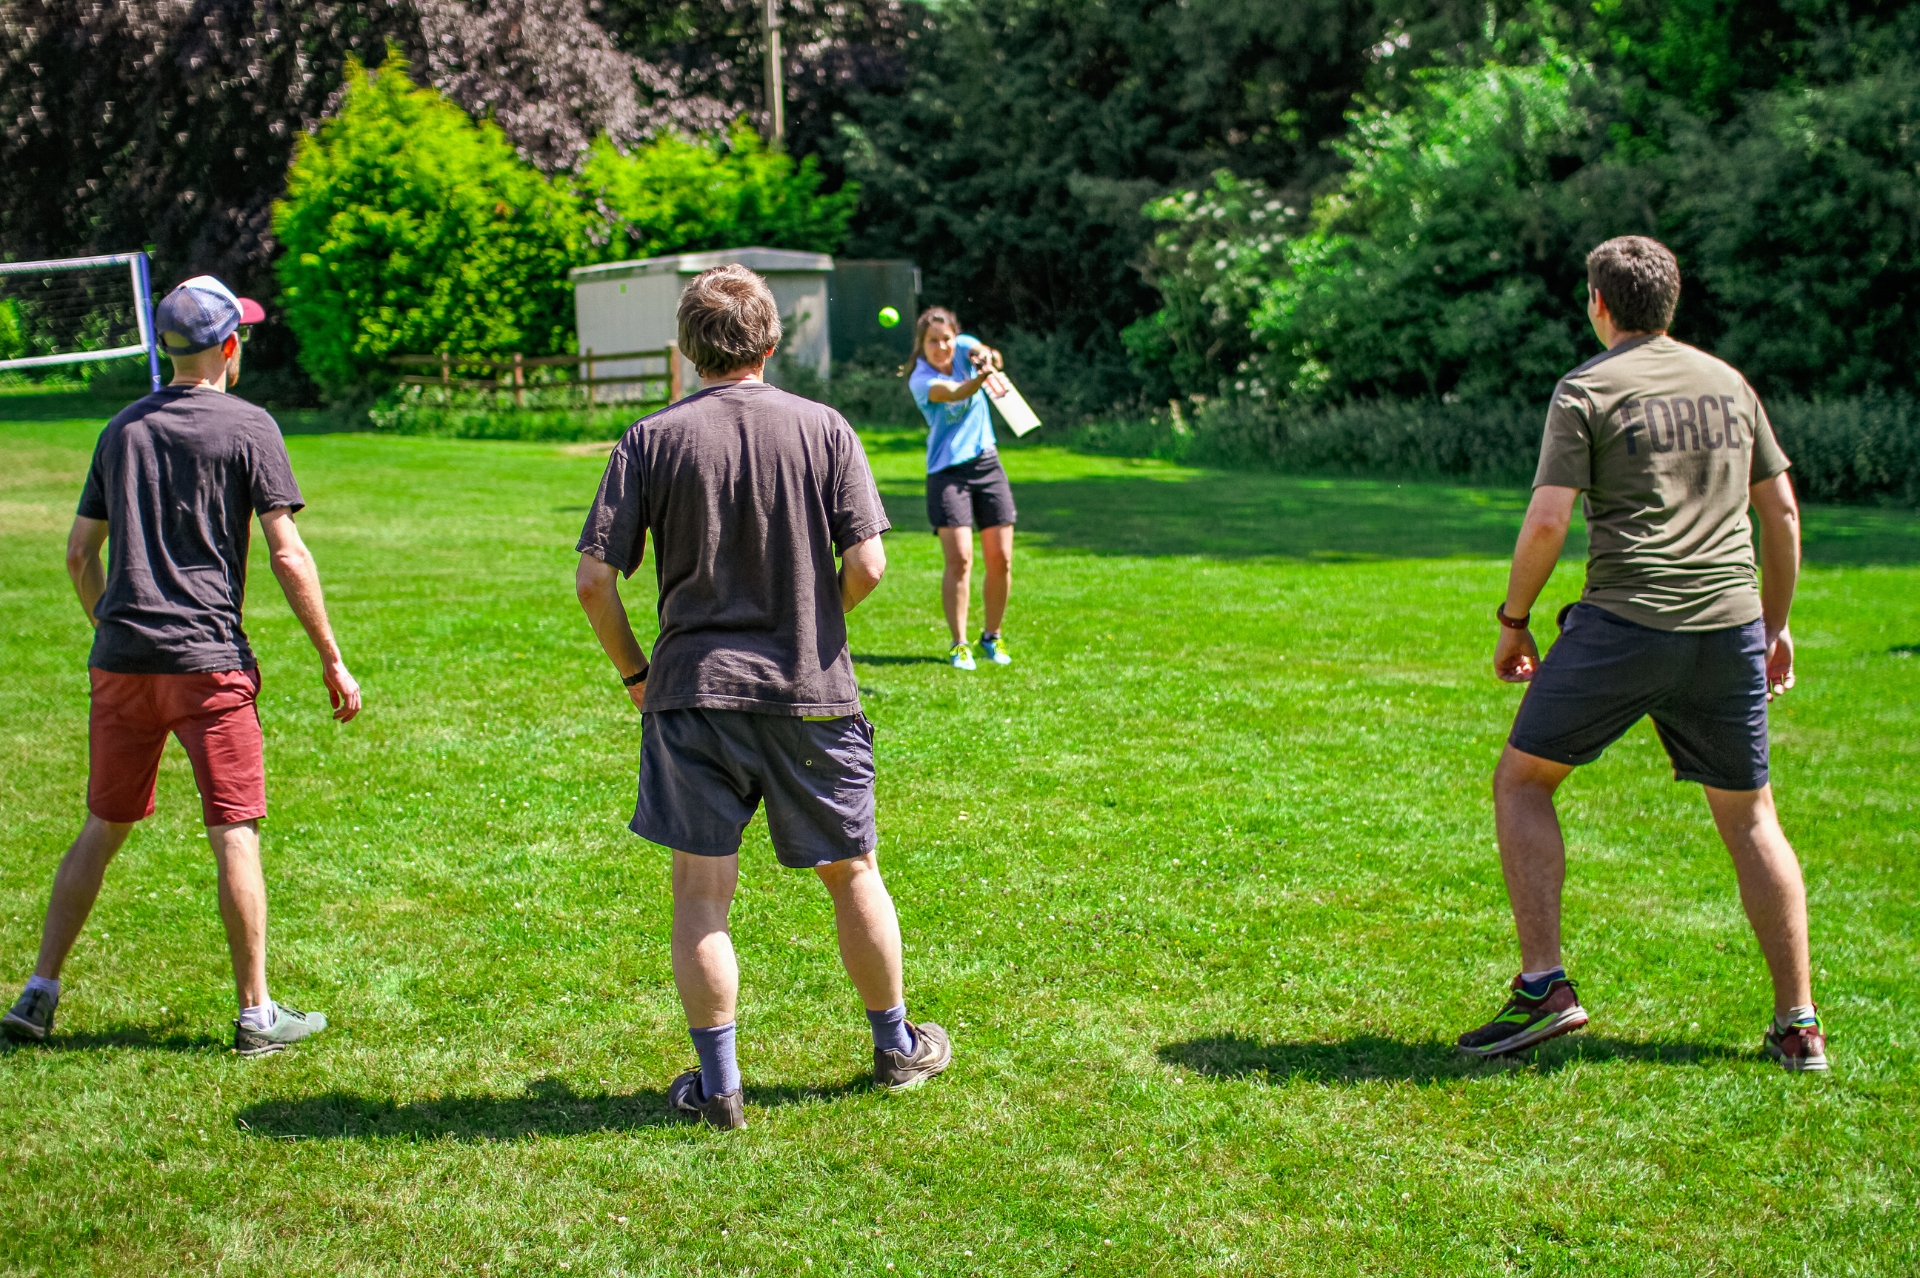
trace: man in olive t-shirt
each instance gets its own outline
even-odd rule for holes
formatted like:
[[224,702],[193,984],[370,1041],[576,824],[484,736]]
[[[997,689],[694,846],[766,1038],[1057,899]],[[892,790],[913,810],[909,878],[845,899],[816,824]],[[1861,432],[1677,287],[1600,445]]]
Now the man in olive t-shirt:
[[[1773,978],[1776,1014],[1763,1039],[1764,1050],[1788,1070],[1826,1070],[1825,1038],[1811,998],[1804,885],[1797,860],[1778,823],[1768,778],[1767,703],[1794,684],[1788,617],[1798,569],[1798,515],[1783,453],[1756,394],[1736,369],[1666,334],[1679,296],[1679,267],[1666,247],[1644,237],[1621,237],[1589,254],[1589,318],[1606,350],[1561,379],[1549,410],[1533,495],[1498,616],[1502,629],[1494,666],[1500,679],[1529,685],[1495,776],[1496,819],[1503,867],[1522,949],[1522,968],[1500,1015],[1458,1040],[1462,1050],[1487,1058],[1516,1052],[1587,1024],[1588,1016],[1561,964],[1560,907],[1566,855],[1552,795],[1573,768],[1592,761],[1643,717],[1651,717],[1679,780],[1701,783],[1740,880],[1741,895]],[[1563,611],[1561,636],[1543,662],[1531,637],[1528,614],[1559,558],[1575,497],[1583,497],[1591,540],[1582,600]],[[1756,572],[1749,508],[1758,512],[1764,577]]]

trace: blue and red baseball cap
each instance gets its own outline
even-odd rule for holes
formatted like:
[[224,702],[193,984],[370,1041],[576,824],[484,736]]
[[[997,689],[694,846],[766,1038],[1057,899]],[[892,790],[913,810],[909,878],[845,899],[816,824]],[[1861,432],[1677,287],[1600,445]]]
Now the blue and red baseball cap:
[[264,321],[264,310],[256,301],[236,296],[224,283],[210,275],[200,275],[183,282],[161,300],[155,308],[154,319],[162,350],[171,355],[192,355],[219,345],[243,326]]

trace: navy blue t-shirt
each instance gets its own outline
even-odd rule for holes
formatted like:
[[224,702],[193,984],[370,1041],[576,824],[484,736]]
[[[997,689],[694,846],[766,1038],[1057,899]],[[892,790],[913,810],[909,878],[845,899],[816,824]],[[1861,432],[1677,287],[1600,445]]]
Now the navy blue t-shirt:
[[278,426],[265,410],[229,394],[202,387],[168,387],[144,397],[114,417],[99,438],[76,513],[109,524],[106,588],[95,610],[98,626],[88,664],[111,673],[196,673],[254,669],[256,663],[241,624],[252,516],[280,507],[298,510],[304,506]]

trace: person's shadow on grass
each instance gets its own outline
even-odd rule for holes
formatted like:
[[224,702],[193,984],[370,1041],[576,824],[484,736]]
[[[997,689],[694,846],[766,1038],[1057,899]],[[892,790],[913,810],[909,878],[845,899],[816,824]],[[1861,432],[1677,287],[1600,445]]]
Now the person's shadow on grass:
[[90,1052],[121,1050],[180,1052],[225,1052],[232,1048],[232,1039],[201,1031],[173,1030],[157,1030],[145,1025],[129,1024],[90,1032],[68,1033],[57,1031],[43,1042],[24,1042],[0,1037],[0,1052]]
[[[236,1112],[238,1128],[259,1136],[278,1139],[321,1139],[444,1138],[484,1141],[518,1140],[530,1136],[561,1136],[642,1129],[683,1123],[687,1120],[667,1111],[664,1090],[582,1092],[563,1080],[547,1077],[531,1081],[520,1095],[454,1095],[409,1103],[339,1091],[295,1100],[258,1102]],[[868,1080],[856,1079],[834,1086],[746,1088],[746,1103],[762,1108],[833,1101],[868,1089]]]
[[1552,1072],[1574,1064],[1621,1060],[1676,1065],[1695,1065],[1753,1055],[1710,1044],[1630,1040],[1587,1034],[1563,1035],[1528,1051],[1490,1061],[1467,1056],[1450,1043],[1438,1040],[1410,1041],[1374,1035],[1361,1035],[1330,1043],[1296,1042],[1266,1043],[1244,1036],[1227,1034],[1202,1037],[1164,1045],[1155,1052],[1163,1062],[1210,1078],[1280,1081],[1292,1078],[1318,1082],[1407,1081],[1422,1084],[1472,1077],[1503,1068],[1526,1067]]

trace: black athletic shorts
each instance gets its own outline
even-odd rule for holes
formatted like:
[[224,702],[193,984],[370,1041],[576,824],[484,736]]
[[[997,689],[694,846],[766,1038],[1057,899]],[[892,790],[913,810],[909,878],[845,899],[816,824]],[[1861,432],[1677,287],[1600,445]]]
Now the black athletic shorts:
[[1015,524],[1017,515],[1009,482],[996,452],[989,451],[965,462],[927,474],[927,511],[931,527],[990,527]]
[[1763,621],[1710,631],[1668,632],[1639,625],[1595,605],[1580,603],[1567,610],[1565,626],[1527,688],[1508,741],[1517,751],[1570,766],[1594,761],[1643,716],[1651,715],[1677,778],[1731,791],[1754,791],[1768,784],[1769,756]]
[[728,710],[689,708],[644,713],[637,806],[630,830],[649,841],[695,855],[720,857],[738,853],[743,831],[764,797],[769,831],[778,862],[790,868],[808,868],[865,855],[876,847],[872,724],[860,713],[825,720]]

